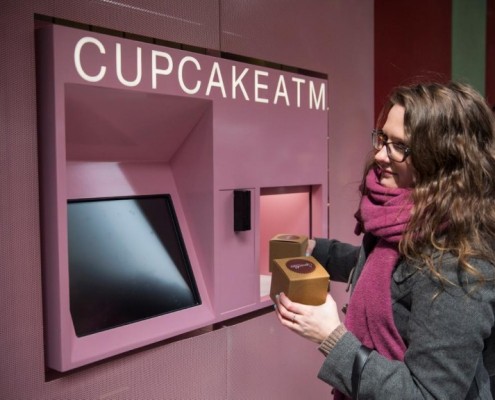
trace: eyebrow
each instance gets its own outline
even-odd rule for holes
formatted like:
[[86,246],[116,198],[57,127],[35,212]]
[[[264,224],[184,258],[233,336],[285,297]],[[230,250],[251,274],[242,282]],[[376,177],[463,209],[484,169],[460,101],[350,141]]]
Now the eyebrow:
[[384,135],[387,139],[389,141],[394,142],[392,143],[402,144],[406,146],[408,146],[405,141],[404,138],[399,138],[395,136],[392,136],[392,137],[386,132],[382,129],[379,129],[376,131]]

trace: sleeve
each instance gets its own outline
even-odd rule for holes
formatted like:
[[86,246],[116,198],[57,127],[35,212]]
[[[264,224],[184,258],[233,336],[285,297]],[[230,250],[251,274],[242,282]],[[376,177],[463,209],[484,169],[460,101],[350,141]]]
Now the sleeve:
[[360,246],[356,246],[345,243],[339,241],[320,238],[315,238],[316,244],[312,254],[318,261],[329,273],[333,281],[343,282],[347,282],[351,271],[355,266],[359,256]]
[[[387,399],[391,398],[412,399],[447,399],[482,398],[486,397],[471,397],[471,390],[479,391],[484,390],[483,383],[474,380],[484,376],[489,386],[488,377],[483,367],[482,354],[485,340],[489,337],[494,322],[495,292],[493,280],[482,285],[470,284],[463,288],[459,285],[451,286],[440,292],[439,285],[425,274],[415,274],[418,280],[413,287],[411,312],[407,328],[407,338],[408,346],[404,361],[390,361],[373,350],[362,372],[359,397],[369,399]],[[351,333],[347,332],[329,353],[319,373],[319,378],[333,386],[346,395],[350,395],[352,370],[353,361],[361,345],[360,341]]]

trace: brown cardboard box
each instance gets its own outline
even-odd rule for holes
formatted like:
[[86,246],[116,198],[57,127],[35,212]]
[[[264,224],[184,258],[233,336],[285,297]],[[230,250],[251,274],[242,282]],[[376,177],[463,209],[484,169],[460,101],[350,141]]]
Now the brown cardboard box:
[[275,259],[272,274],[272,278],[270,292],[270,296],[275,303],[275,296],[283,291],[292,301],[309,305],[320,305],[325,302],[329,287],[329,282],[330,276],[321,264],[312,256],[279,259]]
[[269,271],[272,272],[275,259],[279,259],[293,257],[305,256],[306,251],[308,244],[308,237],[303,235],[287,234],[278,234],[269,241]]

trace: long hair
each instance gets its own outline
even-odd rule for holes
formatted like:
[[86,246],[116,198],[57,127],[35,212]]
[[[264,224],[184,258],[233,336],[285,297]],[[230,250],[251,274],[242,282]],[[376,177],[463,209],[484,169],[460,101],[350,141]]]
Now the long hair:
[[401,253],[409,259],[422,261],[439,279],[443,279],[439,266],[432,262],[432,252],[437,249],[443,254],[448,252],[457,257],[461,268],[472,275],[483,278],[469,262],[470,257],[484,258],[495,264],[495,253],[493,242],[495,235],[495,123],[493,113],[481,95],[468,85],[457,83],[440,84],[432,83],[396,88],[391,95],[388,104],[384,109],[385,114],[394,104],[405,108],[404,123],[405,136],[409,139],[412,165],[415,169],[412,195],[414,207],[410,221],[399,246]]

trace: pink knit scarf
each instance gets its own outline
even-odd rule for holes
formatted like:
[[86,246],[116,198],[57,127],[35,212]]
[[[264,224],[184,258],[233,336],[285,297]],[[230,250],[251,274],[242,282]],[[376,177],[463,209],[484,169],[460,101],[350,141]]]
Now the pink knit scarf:
[[[378,242],[368,257],[352,294],[346,316],[345,325],[365,346],[374,350],[391,360],[403,360],[406,347],[395,325],[392,308],[391,293],[391,285],[392,273],[399,259],[398,244],[410,217],[412,207],[411,190],[399,188],[386,188],[378,182],[377,172],[373,169],[367,174],[366,181],[367,195],[362,198],[359,211],[357,215],[358,223],[357,232],[364,231],[372,234],[378,238]],[[339,400],[347,398],[341,393],[336,390],[334,399]]]
[[352,294],[345,322],[346,327],[367,347],[374,349],[387,358],[393,360],[403,360],[406,347],[396,328],[393,318],[391,296],[391,283],[392,273],[399,259],[398,245],[411,214],[412,202],[410,189],[396,188],[387,188],[379,184],[376,172],[372,169],[366,178],[366,187],[369,193],[361,199],[359,217],[365,232],[369,232],[379,239],[375,247],[369,256]]

